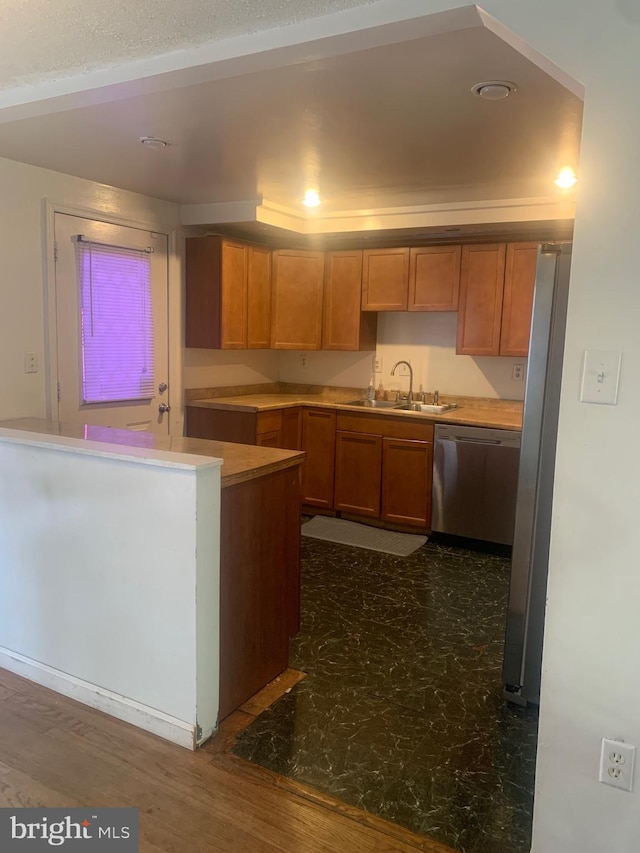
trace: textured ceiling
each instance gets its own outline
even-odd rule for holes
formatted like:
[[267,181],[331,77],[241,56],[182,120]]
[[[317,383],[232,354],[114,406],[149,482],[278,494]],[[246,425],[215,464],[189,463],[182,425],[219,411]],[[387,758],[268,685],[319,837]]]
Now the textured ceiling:
[[241,34],[274,28],[350,8],[366,5],[373,0],[176,0],[36,0],[0,3],[0,89],[14,88],[41,80],[58,78],[114,65],[122,61],[141,59]]
[[[552,181],[562,165],[577,163],[582,106],[578,98],[487,29],[476,27],[250,74],[4,123],[0,137],[0,155],[185,204],[230,202],[261,197],[303,211],[300,202],[306,186],[317,186],[323,197],[323,212],[466,201],[547,196],[555,191]],[[502,102],[483,101],[470,91],[474,83],[503,78],[517,83],[518,92]],[[172,146],[161,151],[144,149],[137,140],[146,134],[168,139]]]

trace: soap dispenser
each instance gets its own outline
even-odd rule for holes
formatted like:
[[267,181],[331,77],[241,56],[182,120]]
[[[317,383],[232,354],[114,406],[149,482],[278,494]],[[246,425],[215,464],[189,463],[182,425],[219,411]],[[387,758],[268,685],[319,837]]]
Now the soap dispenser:
[[375,387],[373,377],[371,377],[367,392],[367,401],[375,401]]

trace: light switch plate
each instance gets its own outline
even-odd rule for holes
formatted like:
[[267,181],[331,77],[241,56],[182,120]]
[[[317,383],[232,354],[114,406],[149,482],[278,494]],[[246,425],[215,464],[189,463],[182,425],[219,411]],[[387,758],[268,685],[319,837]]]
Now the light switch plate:
[[616,351],[605,351],[587,350],[584,355],[580,398],[581,402],[615,405],[617,401],[619,379],[621,364],[621,353]]

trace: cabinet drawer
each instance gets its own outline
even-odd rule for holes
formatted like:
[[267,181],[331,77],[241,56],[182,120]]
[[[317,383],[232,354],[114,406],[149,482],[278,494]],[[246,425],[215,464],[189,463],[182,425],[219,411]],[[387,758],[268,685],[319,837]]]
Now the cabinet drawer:
[[274,431],[270,432],[266,432],[257,434],[256,439],[256,445],[258,446],[279,448],[281,445],[281,435],[280,431]]
[[383,417],[361,413],[347,413],[340,410],[337,415],[337,429],[366,434],[427,441],[433,441],[434,429],[433,422],[414,419],[404,419],[398,416]]
[[282,426],[282,410],[270,410],[272,411],[259,412],[257,416],[257,425],[256,427],[257,433],[266,433],[276,431],[280,431]]

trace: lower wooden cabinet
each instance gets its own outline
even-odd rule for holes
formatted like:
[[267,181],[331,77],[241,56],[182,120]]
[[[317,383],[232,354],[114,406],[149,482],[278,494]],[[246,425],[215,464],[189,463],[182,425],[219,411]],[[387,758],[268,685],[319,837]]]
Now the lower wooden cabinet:
[[281,430],[281,441],[279,446],[284,449],[295,450],[302,450],[302,412],[299,407],[291,408],[282,409]]
[[394,524],[429,529],[431,521],[431,493],[433,446],[433,424],[421,420],[379,416],[372,414],[337,412],[329,408],[297,407],[258,412],[245,412],[187,406],[187,436],[305,451],[306,455],[302,470],[302,503],[308,506],[368,518],[379,518]]
[[326,509],[333,509],[334,497],[334,481],[336,414],[335,410],[307,408],[303,410],[302,423],[302,448],[307,455],[303,464],[302,485],[302,500],[303,504]]
[[247,412],[186,406],[186,428],[185,433],[188,437],[224,441],[293,450],[301,450],[302,417],[300,407],[286,408],[260,412]]
[[433,451],[433,442],[419,441],[384,437],[382,441],[382,471],[381,518],[395,523],[431,527],[431,498]]
[[256,436],[256,445],[269,447],[280,448],[281,446],[281,433],[278,431],[270,431],[268,432],[258,433]]
[[374,435],[365,435],[353,432],[336,431],[335,496],[334,509],[366,516],[379,517],[380,511],[382,437]]
[[381,519],[397,525],[417,527],[427,531],[431,524],[431,496],[433,445],[433,424],[423,421],[341,412],[337,418],[335,469],[335,510],[350,514]]
[[220,721],[284,670],[289,664],[289,640],[299,631],[300,587],[300,544],[299,465],[224,488],[221,495],[220,604]]

